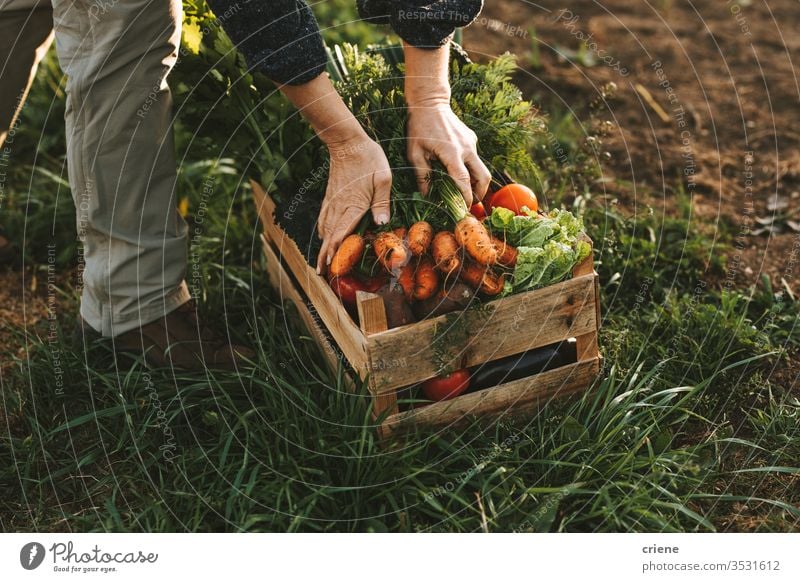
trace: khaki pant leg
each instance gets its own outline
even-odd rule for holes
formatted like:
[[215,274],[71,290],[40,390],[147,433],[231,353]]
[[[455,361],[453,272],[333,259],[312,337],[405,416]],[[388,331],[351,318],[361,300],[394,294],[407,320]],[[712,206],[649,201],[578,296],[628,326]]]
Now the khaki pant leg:
[[0,0],[0,153],[6,140],[9,130],[15,123],[36,73],[37,66],[46,53],[52,41],[52,9],[50,3],[38,0]]
[[80,313],[87,323],[106,336],[114,336],[156,320],[191,298],[184,280],[187,257],[187,226],[176,210],[176,173],[172,125],[172,99],[166,79],[176,60],[179,46],[182,9],[180,0],[53,0],[56,45],[59,61],[68,78],[66,114],[69,179],[78,214],[78,232],[84,247],[83,289]]

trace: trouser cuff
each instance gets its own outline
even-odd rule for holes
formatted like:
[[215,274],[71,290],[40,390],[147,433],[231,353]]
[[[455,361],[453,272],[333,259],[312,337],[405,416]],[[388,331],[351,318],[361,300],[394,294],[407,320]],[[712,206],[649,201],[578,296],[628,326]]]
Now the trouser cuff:
[[114,306],[110,304],[102,305],[94,305],[84,298],[81,303],[80,313],[86,323],[105,337],[114,337],[126,332],[144,326],[165,316],[191,299],[191,295],[185,281],[182,281],[179,286],[171,291],[162,299],[150,302],[147,306],[143,306],[129,315],[123,316],[114,313]]

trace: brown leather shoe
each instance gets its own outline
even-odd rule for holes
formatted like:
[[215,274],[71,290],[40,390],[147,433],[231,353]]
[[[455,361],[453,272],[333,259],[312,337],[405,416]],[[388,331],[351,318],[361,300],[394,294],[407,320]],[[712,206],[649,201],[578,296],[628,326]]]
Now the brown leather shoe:
[[199,371],[209,368],[233,370],[245,365],[245,359],[253,359],[256,353],[247,347],[231,344],[227,340],[200,323],[198,319],[194,302],[189,301],[160,319],[139,328],[124,333],[110,339],[116,352],[137,356],[143,354],[147,365],[151,367],[173,367],[185,370]]

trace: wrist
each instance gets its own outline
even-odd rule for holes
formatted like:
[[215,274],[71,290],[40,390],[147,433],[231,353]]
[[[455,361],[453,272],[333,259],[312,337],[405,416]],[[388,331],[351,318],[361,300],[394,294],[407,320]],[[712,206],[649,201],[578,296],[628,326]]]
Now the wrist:
[[449,50],[446,46],[435,49],[414,47],[404,42],[404,50],[406,66],[404,89],[406,103],[409,108],[424,108],[446,106],[450,106],[451,92],[449,81]]
[[330,150],[336,150],[348,147],[351,144],[364,141],[365,139],[369,139],[363,128],[353,116],[352,118],[338,123],[333,126],[318,131],[317,135]]

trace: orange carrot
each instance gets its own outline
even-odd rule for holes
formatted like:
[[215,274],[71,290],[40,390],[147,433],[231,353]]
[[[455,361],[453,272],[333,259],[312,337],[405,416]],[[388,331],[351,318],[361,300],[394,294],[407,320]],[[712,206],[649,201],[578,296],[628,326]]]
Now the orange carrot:
[[437,268],[443,272],[449,274],[459,269],[461,262],[458,255],[458,244],[453,233],[446,231],[440,231],[434,238],[432,245],[432,254]]
[[483,280],[480,291],[487,295],[492,296],[497,295],[503,291],[505,282],[505,275],[502,274],[498,275],[490,271],[485,274]]
[[332,276],[341,276],[347,274],[356,264],[360,259],[365,248],[365,241],[359,234],[352,234],[344,239],[331,260],[329,271]]
[[497,251],[492,243],[491,238],[486,228],[478,219],[471,215],[468,215],[457,223],[455,230],[455,236],[458,243],[461,247],[465,248],[468,254],[477,262],[482,265],[492,265],[496,263],[497,259]]
[[424,221],[419,221],[410,227],[408,234],[408,238],[409,248],[414,256],[421,256],[427,252],[431,244],[433,236],[433,230],[430,224]]
[[405,297],[407,301],[410,301],[415,292],[415,271],[413,262],[409,262],[400,269],[397,281],[398,285],[402,288]]
[[499,294],[503,290],[504,284],[504,275],[499,276],[492,272],[488,267],[471,262],[466,262],[459,275],[462,280],[474,288],[479,290],[483,293],[491,296]]
[[402,241],[397,235],[392,232],[383,232],[378,235],[373,244],[376,255],[378,259],[388,271],[392,272],[408,262],[408,253]]
[[497,252],[497,263],[508,268],[512,268],[516,266],[518,252],[517,252],[516,248],[509,244],[504,240],[492,236],[491,239],[494,246]]
[[435,265],[429,256],[424,256],[420,258],[415,274],[415,283],[413,297],[416,300],[423,301],[431,297],[437,290],[439,283],[439,277],[435,269]]
[[401,241],[405,241],[408,233],[408,230],[404,227],[397,227],[392,231]]

